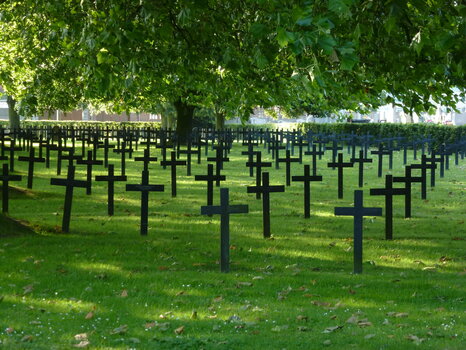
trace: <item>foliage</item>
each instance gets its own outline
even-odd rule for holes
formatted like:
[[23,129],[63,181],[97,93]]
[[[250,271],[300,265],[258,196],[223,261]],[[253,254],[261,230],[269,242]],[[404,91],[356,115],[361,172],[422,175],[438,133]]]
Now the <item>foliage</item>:
[[278,106],[295,113],[304,110],[314,111],[318,114],[341,109],[355,110],[388,102],[400,103],[409,113],[429,109],[432,101],[454,106],[456,98],[451,89],[456,87],[463,91],[465,87],[466,28],[465,19],[466,6],[459,2],[409,0],[405,1],[339,0],[320,1],[298,0],[285,2],[277,0],[216,1],[212,0],[136,1],[106,0],[24,1],[3,1],[0,5],[0,83],[8,93],[20,101],[23,114],[34,114],[41,110],[56,109],[69,110],[82,103],[109,104],[114,111],[144,110],[154,102],[182,100],[185,104],[225,109],[226,115],[247,116],[251,108],[258,105],[266,107]]
[[466,137],[466,125],[460,126],[429,124],[422,123],[414,124],[377,123],[366,123],[362,124],[356,123],[333,123],[329,124],[313,123],[303,123],[297,127],[303,131],[309,130],[315,133],[342,134],[351,134],[362,135],[369,134],[380,138],[398,136],[404,137],[411,142],[421,138],[430,137],[434,140],[436,145],[444,143],[453,143]]

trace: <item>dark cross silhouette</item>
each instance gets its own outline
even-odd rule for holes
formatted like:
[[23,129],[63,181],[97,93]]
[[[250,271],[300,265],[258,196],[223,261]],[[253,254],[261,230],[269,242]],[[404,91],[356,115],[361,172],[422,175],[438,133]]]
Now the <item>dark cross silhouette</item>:
[[351,162],[346,162],[348,163],[343,162],[343,154],[339,152],[338,157],[338,162],[332,162],[328,163],[328,167],[332,167],[333,169],[338,168],[338,197],[339,199],[343,198],[343,183],[344,185],[343,176],[343,169],[349,167],[353,167],[353,163]]
[[161,161],[161,165],[164,166],[170,166],[171,168],[171,193],[172,197],[176,197],[177,193],[176,178],[176,172],[177,166],[181,166],[186,165],[186,161],[177,161],[176,158],[176,152],[172,151],[171,154],[171,160],[169,161]]
[[[253,147],[254,145],[253,143],[249,143],[248,146],[248,150],[246,151],[242,151],[241,154],[243,155],[247,155],[248,157],[248,162],[251,163],[253,162],[253,158],[257,151],[254,151]],[[252,177],[254,176],[254,170],[252,166],[250,167],[249,168],[249,176]]]
[[[58,152],[57,157],[57,175],[61,175],[62,164],[62,160],[68,160],[68,166],[73,166],[74,164],[74,160],[77,160],[82,159],[82,155],[76,155],[75,153],[75,149],[70,147],[62,147],[59,145],[57,149]],[[64,150],[65,151],[69,152],[68,153],[67,155],[63,155]]]
[[382,177],[383,160],[383,156],[385,155],[389,155],[391,153],[388,151],[384,150],[384,147],[382,143],[379,143],[379,146],[377,151],[371,151],[371,154],[374,154],[378,156],[378,177]]
[[[327,164],[335,164],[336,162],[337,155],[339,150],[342,150],[343,148],[342,146],[338,146],[338,142],[337,140],[333,140],[332,143],[332,147],[327,147],[326,145],[326,150],[328,149],[332,150],[332,162]],[[336,166],[332,166],[332,170],[334,170]]]
[[320,160],[321,158],[321,157],[324,153],[324,151],[319,150],[318,152],[317,147],[314,143],[312,146],[312,151],[307,151],[306,150],[305,155],[312,155],[312,172],[315,177],[317,174],[317,157],[318,155]]
[[21,151],[22,149],[23,148],[19,146],[15,146],[16,140],[11,138],[9,147],[4,147],[5,152],[6,151],[9,151],[9,170],[10,172],[14,172],[14,161],[15,157],[14,153],[17,151]]
[[393,178],[393,182],[401,182],[405,183],[405,187],[406,191],[405,196],[405,218],[410,218],[411,216],[411,193],[412,183],[421,182],[422,182],[422,178],[420,177],[416,177],[412,176],[411,171],[411,166],[406,166],[405,169],[405,176],[403,177],[395,177]]
[[299,137],[298,141],[293,140],[292,145],[292,151],[295,146],[297,146],[298,147],[299,163],[302,164],[303,152],[303,147],[308,147],[309,145],[309,143],[308,142],[303,140],[302,137]]
[[[273,163],[269,162],[262,162],[261,157],[261,153],[260,151],[256,153],[256,162],[248,162],[247,161],[246,166],[252,168],[256,167],[256,186],[259,187],[261,186],[262,172],[262,168],[265,167],[271,167]],[[257,191],[256,195],[256,199],[260,199],[261,197],[261,193]]]
[[262,174],[262,186],[247,186],[247,193],[262,193],[263,218],[263,234],[264,238],[268,238],[271,236],[270,229],[270,193],[277,192],[285,192],[285,186],[271,186],[269,183],[269,174],[270,173],[266,172]]
[[107,168],[108,166],[108,160],[109,150],[115,148],[115,145],[110,145],[109,143],[109,139],[107,138],[105,138],[103,144],[99,144],[98,148],[103,148],[104,152],[104,167]]
[[144,151],[144,155],[141,157],[135,157],[134,160],[138,162],[143,162],[143,169],[144,171],[148,171],[148,167],[150,162],[152,161],[156,162],[157,161],[157,157],[151,157],[150,154],[150,150],[149,148],[145,148]]
[[275,169],[279,169],[279,163],[278,161],[279,157],[279,153],[281,149],[285,149],[286,147],[281,145],[281,141],[277,138],[272,138],[269,141],[269,145],[268,150],[269,154],[271,150],[273,151],[272,154],[272,159],[275,159]]
[[99,160],[93,160],[93,154],[92,150],[89,150],[87,154],[87,159],[85,160],[79,159],[81,160],[77,160],[77,164],[84,165],[86,165],[86,169],[88,186],[87,185],[86,191],[86,195],[90,195],[92,191],[92,167],[95,165],[103,165],[103,161]]
[[22,177],[19,175],[10,175],[8,166],[7,164],[3,164],[3,172],[1,176],[0,174],[0,181],[2,181],[2,211],[3,213],[7,213],[9,209],[9,182],[12,181],[21,181]]
[[365,158],[364,155],[364,151],[360,149],[359,153],[359,157],[357,158],[354,157],[349,160],[353,163],[358,163],[359,172],[358,173],[358,185],[360,188],[363,187],[364,171],[364,163],[372,163],[373,160],[369,158]]
[[290,186],[291,184],[291,163],[294,162],[299,162],[299,158],[291,158],[289,149],[286,152],[286,157],[284,158],[278,158],[278,161],[286,163],[286,186]]
[[320,176],[310,175],[310,166],[305,164],[304,169],[304,175],[302,176],[294,176],[292,177],[292,181],[297,181],[304,182],[304,217],[309,219],[310,215],[310,198],[311,194],[310,189],[310,183],[313,181],[322,181],[322,176]]
[[[443,161],[443,157],[436,157],[436,155],[435,151],[432,151],[431,153],[431,157],[426,157],[425,159],[426,161],[432,163],[430,164],[436,165],[436,163],[440,163],[440,165]],[[431,177],[431,187],[435,187],[436,179],[436,174],[435,170],[437,167],[433,168],[431,168],[431,173],[430,171]]]
[[385,182],[385,188],[370,189],[370,195],[380,195],[385,196],[385,237],[388,241],[393,239],[393,195],[406,195],[407,191],[405,188],[393,188],[393,180],[392,175],[386,175]]
[[69,232],[70,220],[72,203],[74,187],[83,188],[87,188],[87,181],[79,180],[75,180],[75,166],[68,166],[68,173],[66,179],[54,178],[51,179],[51,185],[65,186],[66,188],[65,196],[64,211],[62,223],[62,232]]
[[229,158],[223,156],[224,148],[219,146],[217,146],[216,149],[216,156],[214,157],[208,157],[207,160],[209,162],[216,162],[216,168],[220,169],[221,171],[223,168],[223,162],[228,162],[229,160]]
[[114,173],[114,165],[109,163],[108,168],[108,175],[106,176],[97,176],[95,177],[95,181],[104,181],[108,183],[108,214],[109,216],[113,216],[114,212],[114,183],[118,181],[127,181],[127,177],[125,176],[115,176]]
[[208,171],[207,175],[195,175],[195,181],[207,181],[207,205],[209,206],[213,205],[213,187],[214,181],[225,181],[226,177],[224,176],[213,175],[213,166],[212,164],[208,164]]
[[188,141],[186,150],[181,150],[177,153],[180,154],[186,154],[187,156],[186,163],[187,161],[187,176],[191,176],[191,159],[193,154],[200,154],[198,150],[192,150],[192,146],[191,141]]
[[411,167],[413,169],[421,169],[421,199],[426,200],[427,198],[427,169],[430,169],[431,171],[435,171],[436,167],[436,163],[430,163],[427,161],[427,157],[426,155],[422,155],[421,160],[421,164],[412,164]]
[[[164,185],[149,185],[149,175],[148,171],[142,171],[142,180],[141,184],[126,184],[126,191],[136,191],[141,192],[141,216],[140,235],[147,235],[148,231],[148,210],[149,192],[164,192]],[[174,152],[171,153],[174,155]]]
[[127,152],[130,156],[131,155],[133,151],[131,148],[127,148],[126,141],[122,141],[121,144],[121,148],[119,148],[113,149],[113,152],[121,155],[121,175],[124,176],[126,172],[126,154]]
[[353,238],[354,246],[354,273],[358,274],[362,273],[363,239],[363,216],[382,216],[382,208],[371,208],[363,206],[363,190],[356,190],[354,193],[354,207],[335,207],[335,215],[353,216],[354,220],[354,240]]
[[32,189],[33,184],[34,170],[34,164],[37,163],[43,163],[45,162],[45,158],[39,157],[35,157],[35,151],[34,147],[30,147],[29,153],[29,157],[23,156],[18,157],[18,160],[21,161],[28,162],[28,171],[27,184],[27,188]]
[[225,273],[229,272],[229,253],[230,247],[229,240],[229,220],[231,214],[237,214],[248,213],[248,205],[229,205],[229,188],[222,188],[220,191],[220,206],[214,206],[210,205],[201,207],[201,215],[207,215],[211,216],[214,214],[221,214],[221,228],[220,251],[220,264],[221,272]]

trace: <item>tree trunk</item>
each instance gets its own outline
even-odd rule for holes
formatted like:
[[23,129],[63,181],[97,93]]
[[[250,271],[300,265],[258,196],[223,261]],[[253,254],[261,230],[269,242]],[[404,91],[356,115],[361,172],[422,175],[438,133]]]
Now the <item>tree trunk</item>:
[[7,102],[9,109],[9,113],[8,111],[9,117],[9,121],[10,127],[12,130],[21,128],[20,127],[20,118],[15,108],[16,102],[16,100],[10,96],[7,96]]
[[177,122],[176,133],[178,138],[178,142],[185,145],[190,136],[192,130],[193,120],[194,111],[195,107],[186,103],[180,99],[173,103],[177,113]]
[[217,130],[221,130],[224,129],[225,125],[225,113],[223,112],[217,112],[216,115],[216,128]]

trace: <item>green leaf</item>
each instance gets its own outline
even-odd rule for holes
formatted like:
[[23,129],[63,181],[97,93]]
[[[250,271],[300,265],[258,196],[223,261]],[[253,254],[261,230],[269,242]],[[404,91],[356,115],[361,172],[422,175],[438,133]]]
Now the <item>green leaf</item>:
[[268,61],[267,59],[259,48],[258,47],[255,51],[254,56],[254,60],[258,68],[262,69],[266,67],[268,63]]
[[318,44],[323,50],[325,54],[330,55],[333,53],[334,47],[337,44],[334,38],[330,35],[323,35],[325,36],[321,36],[318,40]]
[[249,30],[254,37],[258,39],[264,37],[267,32],[267,28],[264,24],[255,22],[257,23],[253,23],[250,27]]
[[350,0],[329,0],[328,3],[328,9],[341,17],[347,17],[351,16],[350,6],[352,1]]
[[277,32],[277,39],[278,43],[281,47],[285,47],[287,46],[289,41],[286,32],[283,28],[279,28]]
[[359,61],[358,57],[354,54],[344,54],[346,55],[342,55],[341,60],[340,66],[342,70],[347,70],[349,71],[353,69],[353,68]]
[[308,17],[300,18],[296,23],[297,25],[304,26],[310,26],[312,22],[312,17],[310,16],[306,16]]

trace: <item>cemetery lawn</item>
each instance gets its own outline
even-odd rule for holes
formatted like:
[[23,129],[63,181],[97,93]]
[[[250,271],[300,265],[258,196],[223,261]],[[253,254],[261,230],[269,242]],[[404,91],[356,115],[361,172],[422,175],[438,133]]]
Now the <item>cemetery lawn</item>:
[[[115,216],[107,217],[106,183],[94,182],[91,196],[86,196],[85,189],[75,188],[69,235],[60,232],[65,189],[50,185],[50,177],[56,177],[54,160],[50,169],[37,164],[33,190],[26,190],[26,163],[16,162],[16,173],[23,175],[23,181],[11,183],[10,217],[18,221],[0,221],[0,347],[7,349],[177,349],[410,349],[465,349],[466,243],[466,162],[450,166],[443,179],[437,178],[436,188],[428,188],[428,200],[421,201],[419,184],[413,185],[412,219],[404,219],[403,197],[394,197],[394,241],[384,240],[384,217],[364,218],[364,238],[363,275],[353,275],[352,218],[333,216],[334,206],[352,206],[353,192],[357,187],[357,167],[345,170],[344,199],[337,199],[337,173],[326,167],[330,154],[318,163],[318,172],[325,180],[311,184],[311,219],[303,218],[302,183],[295,182],[282,193],[271,193],[271,239],[262,239],[262,203],[246,191],[246,186],[255,186],[255,178],[250,178],[239,145],[235,145],[223,172],[228,180],[221,185],[230,188],[230,204],[249,204],[250,214],[231,215],[231,273],[218,272],[220,216],[200,216],[200,206],[206,204],[206,183],[187,176],[185,167],[178,168],[178,197],[170,197],[170,171],[154,163],[149,166],[151,184],[165,184],[165,192],[150,193],[148,237],[139,236],[140,193],[124,191],[124,183],[115,184]],[[369,188],[382,188],[385,178],[377,178],[376,156],[373,163],[365,165],[364,205],[384,207],[383,196],[369,196]],[[142,164],[127,159],[128,183],[140,183]],[[280,170],[270,169],[272,185],[285,185],[285,167],[282,163]],[[397,153],[391,174],[403,177],[402,155]],[[193,163],[192,175],[207,174],[205,155],[201,165]],[[303,165],[292,163],[292,175],[303,175]],[[77,178],[85,179],[85,166],[77,166]],[[103,167],[95,167],[94,175],[107,175]],[[214,188],[214,204],[219,204],[219,189]],[[118,158],[111,158],[115,171],[119,172]],[[266,160],[271,161],[270,155],[260,147]],[[141,146],[134,156],[143,155]],[[67,174],[65,165],[61,179]]]

